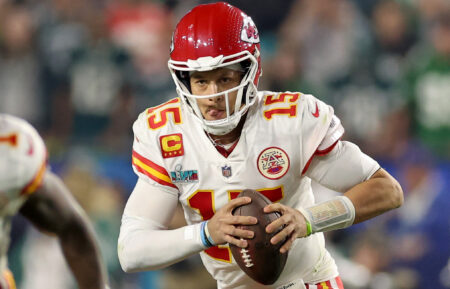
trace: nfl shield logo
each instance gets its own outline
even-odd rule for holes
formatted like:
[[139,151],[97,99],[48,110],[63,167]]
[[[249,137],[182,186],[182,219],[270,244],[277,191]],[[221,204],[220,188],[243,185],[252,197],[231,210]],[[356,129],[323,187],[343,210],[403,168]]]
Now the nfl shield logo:
[[231,167],[226,165],[222,167],[222,175],[227,178],[231,177],[232,174]]

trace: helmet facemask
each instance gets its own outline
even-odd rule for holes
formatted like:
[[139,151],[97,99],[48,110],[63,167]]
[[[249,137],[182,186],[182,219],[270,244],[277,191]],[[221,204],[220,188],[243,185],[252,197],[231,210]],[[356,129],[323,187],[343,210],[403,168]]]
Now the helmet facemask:
[[[259,52],[256,48],[255,55],[246,50],[236,54],[225,57],[221,56],[215,57],[202,57],[194,61],[189,60],[186,62],[182,62],[169,60],[169,68],[177,88],[177,92],[182,100],[200,122],[206,132],[215,135],[223,135],[232,131],[239,123],[242,116],[246,113],[248,109],[254,102],[257,91],[255,83],[255,79],[258,72],[258,62]],[[190,84],[189,73],[196,71],[211,71],[220,68],[226,68],[237,64],[243,67],[244,74],[239,85],[225,91],[209,95],[193,95],[190,88]],[[220,96],[224,96],[226,109],[226,117],[218,120],[206,120],[203,116],[197,103],[197,99],[211,98]],[[237,96],[234,105],[234,109],[232,112],[231,108],[229,95],[237,90]]]

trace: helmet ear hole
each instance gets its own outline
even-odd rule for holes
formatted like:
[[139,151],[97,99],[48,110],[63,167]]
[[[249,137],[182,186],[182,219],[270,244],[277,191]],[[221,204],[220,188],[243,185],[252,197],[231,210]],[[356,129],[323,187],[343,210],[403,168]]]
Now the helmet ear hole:
[[[252,63],[251,60],[247,59],[248,60],[241,61],[240,64],[241,65],[243,70],[244,70],[243,74],[245,79],[245,77],[249,72]],[[248,86],[247,86],[243,88],[242,100],[241,102],[242,104],[246,104],[247,103],[246,98],[247,94]]]
[[242,67],[244,71],[244,74],[247,73],[250,68],[251,64],[251,61],[247,59],[248,60],[245,60],[241,62],[240,63],[240,64]]
[[189,72],[187,71],[176,71],[175,74],[182,84],[188,89],[189,93],[192,93],[191,88]]

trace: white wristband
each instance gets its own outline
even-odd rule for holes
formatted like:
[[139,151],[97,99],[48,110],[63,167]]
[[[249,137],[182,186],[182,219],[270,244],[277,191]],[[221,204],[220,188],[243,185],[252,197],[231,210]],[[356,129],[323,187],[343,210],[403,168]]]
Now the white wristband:
[[300,209],[306,220],[311,226],[311,233],[328,231],[345,228],[353,224],[355,217],[355,209],[350,199],[345,196],[339,196],[332,199],[315,205],[305,209]]

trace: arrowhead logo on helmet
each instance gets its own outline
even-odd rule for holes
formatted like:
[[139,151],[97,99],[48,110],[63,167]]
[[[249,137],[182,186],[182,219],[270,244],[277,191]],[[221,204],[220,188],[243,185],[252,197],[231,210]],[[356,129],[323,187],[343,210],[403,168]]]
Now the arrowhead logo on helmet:
[[241,39],[246,42],[253,43],[258,43],[260,42],[259,38],[259,34],[257,29],[256,26],[251,18],[251,17],[246,16],[243,20],[243,25],[241,33]]

